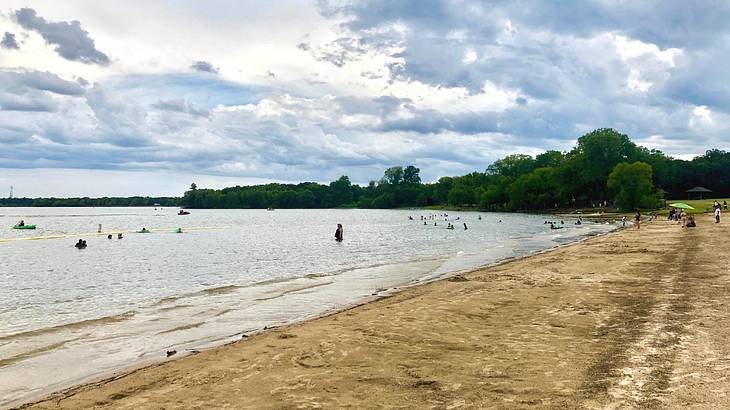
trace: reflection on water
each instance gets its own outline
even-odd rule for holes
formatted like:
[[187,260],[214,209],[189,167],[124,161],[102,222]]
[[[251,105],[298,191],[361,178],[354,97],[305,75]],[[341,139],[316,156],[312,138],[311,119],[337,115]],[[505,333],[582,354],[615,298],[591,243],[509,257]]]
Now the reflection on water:
[[[534,215],[449,212],[456,229],[449,230],[444,216],[422,222],[419,216],[444,213],[439,211],[385,210],[193,210],[191,215],[179,216],[174,208],[0,208],[0,325],[0,403],[6,403],[79,382],[91,376],[151,360],[163,359],[165,349],[173,348],[181,352],[226,341],[265,326],[305,319],[352,303],[372,293],[556,246],[585,236],[609,231],[613,226],[586,223],[578,227],[566,219],[565,229],[553,232],[543,223],[547,216]],[[35,231],[9,229],[20,219],[38,226]],[[344,224],[345,240],[340,243],[333,241],[337,222]],[[79,251],[72,246],[80,238],[87,240],[88,248]],[[134,233],[143,227],[152,231],[148,234]],[[124,239],[116,239],[117,232],[124,232]],[[181,226],[183,233],[174,233]]]

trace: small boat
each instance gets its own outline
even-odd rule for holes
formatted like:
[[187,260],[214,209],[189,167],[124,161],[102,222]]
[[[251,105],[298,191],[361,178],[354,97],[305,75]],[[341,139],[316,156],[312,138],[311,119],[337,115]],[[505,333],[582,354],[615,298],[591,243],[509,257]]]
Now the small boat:
[[184,210],[180,210],[178,213],[178,215],[188,215],[191,213],[189,212]]
[[12,229],[27,229],[34,230],[36,229],[36,225],[16,225],[12,227],[14,228]]
[[274,208],[269,207],[268,209],[267,207],[267,211],[274,211]]

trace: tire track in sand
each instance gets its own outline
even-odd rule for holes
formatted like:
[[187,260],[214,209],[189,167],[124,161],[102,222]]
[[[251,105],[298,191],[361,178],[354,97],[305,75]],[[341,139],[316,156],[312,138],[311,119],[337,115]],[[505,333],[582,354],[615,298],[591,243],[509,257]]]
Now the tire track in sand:
[[689,336],[686,324],[689,320],[693,309],[690,298],[696,294],[694,290],[696,276],[695,261],[698,248],[695,231],[688,230],[669,246],[678,251],[666,253],[653,270],[649,268],[644,281],[634,282],[620,290],[623,294],[618,299],[618,311],[606,325],[597,328],[596,335],[608,337],[610,344],[589,367],[582,387],[586,397],[585,407],[608,409],[632,407],[659,408],[663,407],[663,399],[670,387],[677,357]]

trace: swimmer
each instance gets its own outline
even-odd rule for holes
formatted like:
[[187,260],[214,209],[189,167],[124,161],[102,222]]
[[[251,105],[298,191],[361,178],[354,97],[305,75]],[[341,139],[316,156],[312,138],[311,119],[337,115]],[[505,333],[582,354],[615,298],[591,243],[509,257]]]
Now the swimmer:
[[123,239],[123,237],[122,233],[118,233],[117,238],[118,239]]
[[112,239],[112,235],[110,233],[107,237],[107,239],[111,240]]
[[86,248],[86,241],[79,239],[79,241],[74,245],[77,249],[81,249]]

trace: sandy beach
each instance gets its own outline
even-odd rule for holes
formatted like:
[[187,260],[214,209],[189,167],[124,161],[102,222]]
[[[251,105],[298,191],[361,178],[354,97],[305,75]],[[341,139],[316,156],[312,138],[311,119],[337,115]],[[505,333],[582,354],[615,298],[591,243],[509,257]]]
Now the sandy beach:
[[685,229],[663,220],[584,241],[548,252],[398,292],[391,296],[315,320],[265,332],[231,344],[55,394],[26,408],[63,408],[254,408],[258,409],[371,408],[730,408],[728,377],[730,373],[729,332],[730,273],[727,268],[730,259],[723,241],[730,229],[706,216],[699,218],[697,228]]

